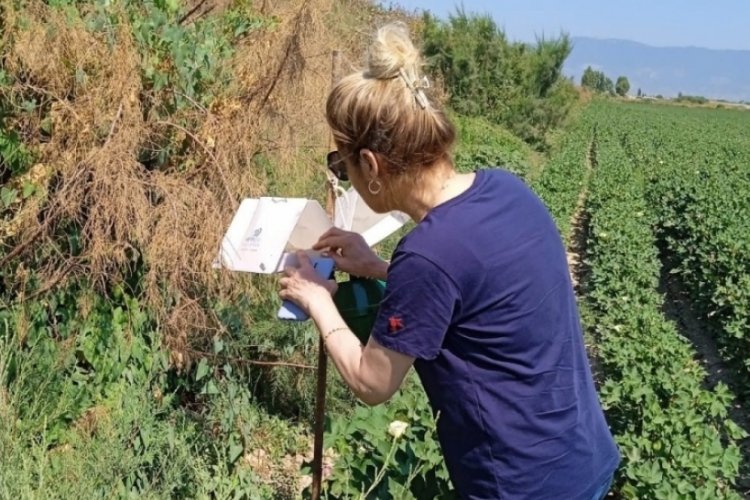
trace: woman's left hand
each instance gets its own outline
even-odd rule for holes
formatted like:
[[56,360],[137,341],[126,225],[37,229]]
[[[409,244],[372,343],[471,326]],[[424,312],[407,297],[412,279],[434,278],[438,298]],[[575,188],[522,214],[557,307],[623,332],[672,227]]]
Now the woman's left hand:
[[284,271],[284,276],[280,281],[281,288],[279,295],[282,300],[289,300],[295,303],[299,306],[309,315],[314,307],[314,303],[322,297],[331,296],[337,291],[337,283],[333,280],[327,280],[320,277],[315,270],[308,256],[304,252],[300,251],[296,253],[299,263],[297,267],[287,267]]

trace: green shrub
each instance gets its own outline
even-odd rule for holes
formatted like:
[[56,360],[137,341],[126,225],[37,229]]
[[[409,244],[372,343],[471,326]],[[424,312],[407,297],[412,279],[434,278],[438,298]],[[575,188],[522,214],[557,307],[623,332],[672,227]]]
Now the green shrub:
[[[325,487],[326,498],[431,499],[448,499],[457,498],[451,486],[441,450],[437,441],[436,424],[423,390],[414,377],[387,404],[372,408],[360,406],[350,415],[331,418],[328,424],[327,441],[334,451],[334,465],[332,475]],[[405,432],[401,436],[393,426],[406,425]]]
[[533,153],[529,146],[505,129],[483,118],[456,115],[452,117],[459,131],[458,147],[455,152],[455,161],[457,169],[465,172],[484,167],[502,167],[519,175],[525,177],[531,172],[533,160]]
[[675,98],[675,102],[684,102],[694,104],[705,104],[709,101],[707,98],[702,96],[686,95],[679,93],[677,98]]
[[[197,364],[188,372],[178,372],[168,363],[169,352],[162,342],[162,327],[141,300],[146,262],[130,240],[129,259],[121,273],[94,284],[76,279],[55,280],[65,275],[62,269],[49,270],[50,254],[84,267],[90,263],[81,257],[81,224],[65,220],[54,223],[49,235],[36,240],[28,253],[4,263],[0,271],[0,452],[4,456],[0,474],[0,498],[117,498],[142,496],[154,498],[268,498],[294,487],[299,468],[283,466],[284,459],[305,449],[308,441],[303,428],[295,423],[311,414],[313,377],[302,377],[291,369],[279,369],[276,375],[242,362],[243,358],[272,358],[284,346],[286,355],[298,345],[309,358],[315,336],[299,335],[301,328],[271,328],[269,320],[279,303],[274,292],[249,315],[246,303],[211,304],[228,331],[224,345],[215,338],[209,352],[193,352]],[[186,23],[178,22],[186,10],[174,1],[125,2],[56,0],[47,3],[65,14],[61,19],[97,34],[98,39],[107,40],[121,28],[131,30],[139,56],[141,84],[138,98],[149,121],[168,120],[189,130],[195,128],[196,109],[210,106],[232,80],[226,65],[237,43],[253,30],[276,22],[258,15],[248,1],[237,1],[220,13]],[[6,238],[4,221],[33,188],[18,181],[34,161],[32,146],[44,142],[50,99],[42,100],[21,81],[13,83],[0,56],[0,211],[0,258],[24,239]],[[175,158],[188,153],[189,143],[168,128],[163,136],[138,138],[147,149],[139,158],[147,168],[176,164]],[[267,471],[258,471],[248,456],[259,447],[269,453]],[[69,67],[77,82],[95,78],[80,68]],[[40,200],[39,222],[52,210]],[[62,105],[75,107],[74,96],[60,96]],[[53,174],[49,190],[60,188],[59,174]]]
[[[21,304],[1,304],[0,317],[0,449],[6,465],[0,471],[0,498],[53,497],[76,497],[93,498],[134,496],[208,498],[254,497],[271,498],[275,492],[294,488],[299,469],[282,466],[285,457],[294,455],[306,447],[304,434],[292,424],[266,414],[258,407],[244,367],[222,357],[224,346],[217,340],[212,351],[188,374],[180,374],[169,368],[167,355],[154,324],[138,301],[121,289],[108,298],[92,293],[85,283]],[[261,448],[268,453],[267,471],[263,475],[252,467],[251,452]]]
[[578,96],[572,84],[562,76],[562,65],[572,49],[567,35],[551,40],[541,39],[534,45],[510,42],[489,16],[470,15],[459,9],[448,21],[441,21],[426,13],[424,19],[424,51],[428,66],[432,71],[440,74],[449,93],[451,106],[459,113],[471,116],[482,116],[504,126],[529,143],[540,149],[546,148],[547,133],[560,125]]

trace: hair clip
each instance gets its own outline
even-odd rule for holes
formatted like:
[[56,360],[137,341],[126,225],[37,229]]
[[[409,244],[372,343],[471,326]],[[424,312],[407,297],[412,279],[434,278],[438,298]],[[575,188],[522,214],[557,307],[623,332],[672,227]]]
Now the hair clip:
[[399,74],[409,89],[413,94],[418,103],[422,109],[426,109],[430,105],[426,95],[424,92],[425,89],[429,89],[431,87],[429,79],[424,75],[420,80],[410,81],[404,69],[400,67]]

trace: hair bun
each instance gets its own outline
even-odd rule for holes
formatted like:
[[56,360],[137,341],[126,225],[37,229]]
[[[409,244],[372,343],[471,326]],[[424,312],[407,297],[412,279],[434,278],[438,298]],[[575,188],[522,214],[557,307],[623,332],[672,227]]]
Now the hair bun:
[[399,70],[404,69],[408,75],[415,75],[419,72],[420,60],[420,54],[411,40],[407,26],[400,22],[385,25],[377,31],[369,52],[368,69],[368,76],[377,79],[390,79],[399,76]]

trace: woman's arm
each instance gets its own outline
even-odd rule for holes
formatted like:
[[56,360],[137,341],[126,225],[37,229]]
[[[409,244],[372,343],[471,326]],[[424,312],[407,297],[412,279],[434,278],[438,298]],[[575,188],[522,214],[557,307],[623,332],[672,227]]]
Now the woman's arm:
[[285,269],[285,276],[280,281],[281,289],[279,293],[282,299],[291,300],[299,305],[310,314],[323,338],[327,350],[336,367],[353,392],[364,402],[370,405],[377,405],[389,399],[400,386],[415,359],[385,348],[372,339],[363,347],[357,337],[350,331],[337,309],[332,297],[337,285],[333,281],[325,280],[316,274],[309,259],[303,252],[298,252],[299,267]]
[[372,339],[363,347],[358,339],[345,324],[329,294],[318,294],[310,306],[311,316],[324,339],[325,345],[331,359],[347,384],[359,399],[372,406],[385,402],[398,390],[415,359],[385,348]]

